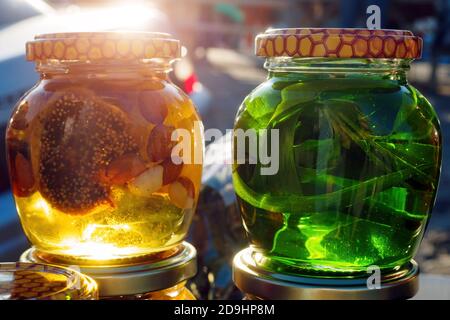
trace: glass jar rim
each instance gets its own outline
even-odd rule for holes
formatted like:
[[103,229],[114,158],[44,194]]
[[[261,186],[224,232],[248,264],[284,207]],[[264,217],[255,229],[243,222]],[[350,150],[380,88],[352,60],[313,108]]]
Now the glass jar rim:
[[59,266],[38,263],[16,262],[10,263],[0,263],[0,276],[7,281],[0,281],[0,289],[4,285],[3,291],[10,295],[9,299],[53,300],[94,300],[98,299],[98,288],[96,282],[91,278],[72,269]]
[[119,62],[134,63],[138,61],[154,59],[160,59],[173,60],[181,57],[181,46],[180,41],[174,38],[169,34],[165,33],[149,32],[73,32],[69,33],[53,33],[36,35],[33,41],[26,42],[26,57],[28,61],[38,61],[38,62],[55,60],[69,62],[73,61],[80,62]]
[[332,28],[284,28],[282,29],[270,29],[263,33],[258,35],[255,40],[255,52],[257,56],[266,57],[318,57],[351,58],[397,59],[416,59],[421,57],[423,40],[410,31],[405,30],[377,29],[373,30],[357,28],[353,29],[349,28],[344,29]]
[[342,58],[320,57],[285,57],[267,57],[263,67],[270,72],[291,72],[314,73],[347,73],[351,72],[360,73],[384,73],[407,72],[410,68],[410,64],[414,59],[381,58],[377,59],[369,58]]

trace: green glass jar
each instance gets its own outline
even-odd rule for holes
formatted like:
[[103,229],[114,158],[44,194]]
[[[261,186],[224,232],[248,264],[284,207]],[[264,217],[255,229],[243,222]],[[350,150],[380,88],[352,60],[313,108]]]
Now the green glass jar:
[[260,254],[257,263],[260,267],[280,273],[290,273],[323,277],[345,277],[366,274],[369,266],[376,265],[386,274],[408,263],[417,251],[433,207],[440,173],[441,161],[441,137],[438,118],[433,108],[424,96],[408,83],[406,76],[410,63],[421,54],[421,39],[406,31],[351,29],[276,29],[257,36],[257,55],[267,57],[265,67],[269,72],[267,80],[246,97],[236,116],[235,129],[253,129],[260,141],[264,129],[276,129],[278,134],[278,169],[276,174],[264,175],[261,169],[266,166],[260,159],[239,164],[235,139],[234,150],[233,181],[243,221],[252,249]]

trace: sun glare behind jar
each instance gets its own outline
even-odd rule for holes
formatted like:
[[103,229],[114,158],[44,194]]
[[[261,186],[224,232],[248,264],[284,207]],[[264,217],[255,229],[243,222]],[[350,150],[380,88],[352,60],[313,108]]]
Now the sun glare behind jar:
[[91,257],[96,261],[109,261],[119,259],[123,257],[132,256],[139,256],[139,249],[135,247],[120,248],[114,245],[98,243],[92,241],[88,241],[80,243],[77,239],[69,239],[62,241],[61,245],[71,248],[66,251],[67,256],[78,257]]
[[77,8],[72,9],[72,14],[65,17],[67,25],[71,26],[71,30],[80,30],[80,16],[84,16],[82,30],[107,30],[112,27],[128,30],[146,30],[152,22],[152,20],[157,21],[165,20],[161,13],[150,6],[139,3],[124,3],[112,6],[105,6],[98,8],[80,10]]

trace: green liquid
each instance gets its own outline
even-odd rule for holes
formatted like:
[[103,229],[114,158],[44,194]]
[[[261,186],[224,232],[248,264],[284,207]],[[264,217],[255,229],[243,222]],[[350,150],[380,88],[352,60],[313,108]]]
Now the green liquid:
[[344,275],[365,274],[368,266],[377,265],[385,272],[408,262],[416,252],[433,206],[440,172],[441,152],[441,138],[438,120],[432,107],[424,97],[402,79],[363,74],[340,75],[339,79],[329,77],[307,76],[282,73],[275,74],[246,98],[238,113],[234,128],[249,129],[278,129],[280,140],[279,170],[276,175],[268,176],[261,175],[262,163],[233,165],[233,179],[245,228],[252,246],[265,256],[261,263],[267,268],[281,272],[326,276],[338,273]]

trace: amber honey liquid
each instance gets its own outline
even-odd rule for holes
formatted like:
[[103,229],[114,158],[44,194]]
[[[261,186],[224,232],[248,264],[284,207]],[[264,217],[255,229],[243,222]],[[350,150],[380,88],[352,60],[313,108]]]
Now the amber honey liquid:
[[185,237],[194,211],[200,186],[201,164],[189,163],[173,163],[170,153],[177,141],[171,141],[172,132],[180,127],[191,133],[192,152],[202,148],[202,139],[198,124],[199,118],[190,100],[177,88],[168,81],[157,77],[140,81],[69,79],[55,77],[42,80],[17,106],[7,131],[8,154],[12,184],[17,207],[25,233],[37,249],[50,254],[76,257],[89,260],[108,260],[148,254],[164,250],[177,244]]
[[[121,190],[116,190],[113,197],[120,203],[115,209],[105,206],[97,208],[94,213],[67,218],[67,214],[52,208],[39,192],[28,198],[17,198],[17,206],[23,208],[20,212],[22,224],[26,225],[27,235],[31,242],[40,244],[39,248],[46,252],[61,255],[77,256],[81,258],[98,260],[118,258],[137,255],[141,255],[163,250],[180,242],[185,236],[186,228],[183,224],[185,217],[192,215],[192,209],[186,210],[180,209],[175,206],[163,195],[157,195],[153,197],[137,199],[128,192]],[[134,202],[126,204],[130,200]]]

